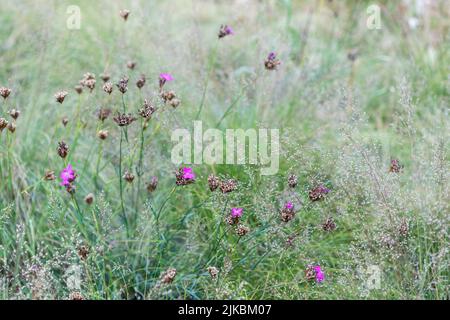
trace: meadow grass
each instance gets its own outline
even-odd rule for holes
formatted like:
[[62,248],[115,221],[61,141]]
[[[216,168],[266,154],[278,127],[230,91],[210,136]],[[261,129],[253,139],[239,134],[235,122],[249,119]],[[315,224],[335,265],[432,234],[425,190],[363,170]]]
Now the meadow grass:
[[[367,27],[369,1],[95,1],[2,1],[0,16],[0,87],[12,88],[12,95],[0,102],[0,117],[17,126],[13,134],[7,127],[0,134],[0,299],[242,299],[449,299],[449,271],[448,234],[450,203],[449,180],[449,11],[445,1],[401,1],[377,1],[381,16],[381,28],[372,30]],[[258,165],[191,165],[196,175],[195,183],[177,187],[175,173],[179,167],[171,162],[171,134],[175,128],[192,128],[194,120],[201,120],[204,128],[275,128],[280,130],[280,168],[276,175],[262,176]],[[159,97],[158,74],[169,73],[175,78],[164,85],[164,90],[174,90],[181,103],[175,109]],[[232,207],[244,208],[241,220],[251,230],[240,238],[225,220]],[[237,180],[237,190],[226,194],[209,190],[208,175]],[[60,185],[59,173],[70,163],[77,173],[73,195]],[[81,29],[71,30],[66,26],[69,5],[77,5],[81,11]],[[80,95],[73,88],[87,72],[95,74],[96,84],[92,93],[85,85]],[[297,211],[293,219],[284,223],[279,216],[286,201],[293,201]],[[128,126],[120,127],[112,120],[118,112],[132,113],[136,120]],[[146,98],[157,110],[148,122],[137,114]],[[319,264],[326,278],[319,283],[306,277],[307,268]],[[331,190],[319,201],[311,201],[309,192],[321,184]],[[281,62],[276,70],[265,70],[264,61],[273,50]],[[111,74],[112,94],[104,93],[101,73]],[[231,25],[235,34],[218,39],[220,25]],[[129,77],[127,93],[121,94],[115,84],[124,76]],[[68,156],[61,158],[56,151],[61,140],[69,146]],[[112,114],[104,121],[98,120],[98,108],[111,108]],[[56,102],[54,94],[62,90],[69,92],[62,104]],[[155,191],[147,192],[147,185],[155,175],[159,180]],[[323,224],[330,217],[337,227],[325,232]],[[22,112],[16,122],[7,114],[14,108]],[[147,81],[141,90],[135,84],[144,73]],[[398,160],[402,170],[390,170],[391,160]],[[288,176],[297,176],[297,186],[288,187]],[[135,176],[131,184],[121,177],[128,171]],[[125,22],[118,13],[125,8],[131,12]],[[57,180],[45,180],[46,171],[54,171]],[[106,140],[97,137],[100,130],[109,131]],[[86,195],[93,194],[92,205],[85,202]],[[370,286],[378,271],[380,283]],[[137,62],[133,70],[126,67],[129,61]]]

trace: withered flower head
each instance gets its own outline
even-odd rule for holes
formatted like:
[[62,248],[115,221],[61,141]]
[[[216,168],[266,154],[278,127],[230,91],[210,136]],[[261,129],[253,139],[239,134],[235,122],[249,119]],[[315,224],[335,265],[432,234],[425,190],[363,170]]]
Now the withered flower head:
[[127,172],[126,170],[123,176],[123,179],[127,181],[128,183],[132,183],[135,177],[131,172],[127,170]]
[[357,61],[356,60],[358,56],[358,51],[356,49],[352,49],[352,50],[348,52],[347,57],[351,62]]
[[95,87],[96,81],[95,79],[88,79],[84,81],[84,86],[88,88],[90,91],[91,92],[93,91]]
[[127,63],[127,67],[132,70],[135,68],[136,64],[136,62],[132,61],[128,61]]
[[88,258],[89,252],[90,252],[88,247],[84,245],[83,245],[79,247],[78,248],[78,254],[81,260],[86,260]]
[[272,52],[271,52],[265,60],[264,63],[265,68],[268,70],[276,70],[277,68],[281,63],[276,57],[276,53]]
[[119,13],[122,18],[126,21],[127,20],[130,13],[130,11],[126,9],[122,9],[124,10],[120,10]]
[[107,119],[110,115],[112,111],[108,108],[100,108],[97,112],[97,114],[98,120],[103,121]]
[[150,181],[147,185],[147,191],[150,193],[154,192],[156,190],[158,183],[158,178],[155,176],[153,176]]
[[0,87],[0,94],[5,100],[11,93],[11,89],[4,87]]
[[188,167],[183,167],[178,169],[175,173],[176,181],[176,185],[181,186],[187,185],[195,182],[195,178],[196,176],[192,168]]
[[69,294],[69,300],[81,301],[85,299],[84,298],[82,294],[78,291],[74,291]]
[[209,266],[207,269],[207,270],[209,273],[212,279],[212,280],[216,280],[217,277],[219,273],[219,270],[217,268],[213,266]]
[[228,193],[233,191],[237,189],[237,184],[236,180],[232,179],[227,179],[229,180],[222,181],[220,184],[220,189],[222,193]]
[[127,87],[129,79],[127,76],[123,76],[116,85],[117,86],[119,91],[123,94],[127,91]]
[[309,197],[311,201],[317,201],[323,199],[327,193],[328,194],[330,191],[331,190],[322,185],[320,185],[309,191]]
[[65,117],[61,120],[63,125],[65,127],[66,127],[69,121],[67,117]]
[[392,159],[390,165],[390,167],[389,172],[394,173],[400,173],[403,168],[403,167],[397,159]]
[[173,98],[175,99],[171,99],[169,102],[169,103],[173,108],[177,108],[181,102],[181,100],[177,98]]
[[108,82],[105,82],[103,86],[104,93],[105,92],[109,94],[111,94],[113,90],[113,86],[112,83]]
[[241,237],[244,236],[250,232],[250,231],[249,227],[246,226],[242,224],[239,224],[236,229],[236,234]]
[[74,88],[77,93],[80,94],[81,94],[83,90],[83,86],[81,85],[76,85]]
[[91,205],[93,203],[94,199],[94,195],[93,193],[89,193],[84,199],[85,202],[89,205]]
[[69,149],[68,145],[63,141],[62,141],[58,143],[58,147],[57,149],[58,155],[62,158],[66,158],[67,154],[68,156]]
[[10,122],[7,126],[7,129],[12,133],[14,133],[16,129],[16,124],[14,122]]
[[48,181],[51,181],[56,179],[56,177],[54,171],[49,170],[45,172],[44,179]]
[[156,110],[156,109],[151,103],[151,102],[146,99],[144,101],[143,107],[138,111],[139,115],[145,119],[150,119],[153,114]]
[[98,135],[98,136],[101,140],[105,140],[108,137],[109,133],[107,130],[99,130]]
[[295,209],[293,204],[291,203],[293,202],[287,202],[283,207],[281,210],[281,218],[283,222],[288,222],[294,218],[295,216]]
[[398,233],[399,231],[400,236],[405,237],[408,235],[409,231],[409,225],[407,220],[403,218],[398,228]]
[[210,190],[211,191],[215,191],[220,185],[220,179],[216,176],[212,174],[211,173],[208,177],[208,183]]
[[90,72],[86,72],[83,76],[83,80],[95,80],[95,74],[94,74]]
[[170,101],[175,98],[176,98],[176,95],[174,91],[162,91],[160,95],[163,101],[166,103]]
[[322,229],[325,231],[330,232],[335,230],[336,228],[336,224],[332,218],[330,216],[322,225]]
[[297,186],[298,180],[296,175],[292,174],[288,177],[288,184],[290,188],[295,188]]
[[4,118],[0,118],[0,132],[4,130],[7,126],[8,125],[8,121]]
[[127,114],[123,113],[125,114],[118,113],[116,117],[113,117],[113,119],[118,125],[119,126],[127,126],[131,124],[132,122],[136,120],[136,118],[132,116],[132,114],[131,113]]
[[20,111],[15,109],[13,109],[9,111],[10,116],[15,120],[17,120],[20,115]]
[[218,37],[219,39],[225,37],[225,36],[234,34],[233,30],[227,25],[221,25],[220,29],[219,30]]
[[140,78],[136,81],[136,86],[140,89],[144,86],[146,82],[146,78],[144,74],[141,74]]
[[57,102],[60,102],[58,103],[62,104],[64,100],[68,93],[67,91],[59,91],[61,92],[57,92],[54,96]]
[[177,273],[177,270],[174,268],[170,268],[161,274],[161,282],[165,284],[169,284],[172,283]]
[[111,75],[107,73],[104,73],[100,74],[100,78],[104,81],[102,82],[108,82],[111,76],[109,76]]

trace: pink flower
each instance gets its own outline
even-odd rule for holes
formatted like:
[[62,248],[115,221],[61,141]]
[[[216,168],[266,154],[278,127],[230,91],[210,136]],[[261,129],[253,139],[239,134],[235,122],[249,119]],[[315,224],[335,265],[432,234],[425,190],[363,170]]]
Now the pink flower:
[[314,270],[316,274],[315,277],[316,282],[319,283],[323,282],[325,278],[325,274],[324,273],[319,265],[315,266],[314,265]]
[[292,202],[287,202],[285,205],[285,209],[292,210],[294,206],[293,206]]
[[168,73],[161,73],[159,76],[160,80],[164,81],[165,82],[172,81],[173,79],[172,75]]
[[74,180],[75,180],[76,176],[75,172],[70,164],[68,164],[67,167],[62,170],[60,174],[61,184],[61,186],[69,187]]
[[234,218],[238,218],[242,217],[243,212],[243,208],[232,208],[231,211],[231,217]]
[[195,173],[194,173],[192,168],[188,167],[184,167],[183,170],[183,176],[182,174],[183,179],[188,180],[194,180],[195,178]]

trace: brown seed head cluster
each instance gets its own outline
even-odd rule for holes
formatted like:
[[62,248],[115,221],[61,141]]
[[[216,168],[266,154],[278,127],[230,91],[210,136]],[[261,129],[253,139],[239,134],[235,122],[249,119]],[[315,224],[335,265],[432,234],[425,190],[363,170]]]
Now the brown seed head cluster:
[[0,87],[0,97],[1,95],[4,99],[8,98],[8,97],[11,93],[11,89],[9,88],[4,87]]
[[83,86],[81,85],[76,85],[74,88],[77,93],[80,94],[83,92]]
[[84,299],[83,295],[79,292],[78,291],[74,291],[69,294],[69,300],[74,300],[79,301],[84,300]]
[[129,125],[137,119],[131,115],[133,114],[129,113],[130,114],[122,114],[118,113],[116,117],[113,118],[113,119],[117,124],[119,126],[127,126]]
[[281,63],[276,57],[276,54],[272,52],[269,55],[264,62],[264,65],[267,70],[276,70],[277,68]]
[[127,181],[128,183],[132,183],[135,177],[132,172],[131,172],[127,170],[127,172],[126,170],[123,176],[123,179]]
[[64,100],[68,93],[67,91],[59,91],[61,92],[57,92],[54,96],[57,102],[61,104],[65,101]]
[[236,229],[236,234],[241,237],[242,237],[249,233],[250,232],[250,228],[242,224],[239,224]]
[[68,145],[63,141],[62,141],[58,143],[58,146],[57,151],[59,156],[64,159],[68,155],[69,149]]
[[91,205],[93,203],[94,199],[94,194],[90,193],[84,198],[85,203],[89,205]]
[[288,222],[292,220],[295,216],[296,213],[293,205],[289,206],[288,207],[287,205],[282,208],[280,213],[281,215],[281,220],[284,222]]
[[216,280],[219,273],[219,269],[213,266],[209,266],[207,269],[207,270],[210,275],[212,280]]
[[146,78],[144,74],[141,74],[140,78],[136,81],[136,86],[140,89],[144,86],[146,82]]
[[336,228],[336,223],[334,221],[330,216],[322,225],[322,229],[327,232],[331,232],[335,230]]
[[98,134],[97,134],[100,139],[103,140],[104,140],[108,137],[109,133],[107,130],[99,130]]
[[104,93],[105,91],[107,94],[111,94],[113,90],[113,86],[111,82],[105,82],[103,86]]
[[398,228],[398,232],[401,237],[407,237],[409,232],[409,225],[407,220],[403,218]]
[[91,92],[94,90],[96,82],[95,75],[92,73],[88,72],[84,74],[83,79],[79,81],[79,84],[84,87],[88,88],[90,91]]
[[290,176],[289,174],[288,181],[288,185],[290,188],[294,188],[296,187],[298,183],[298,179],[296,175],[292,174]]
[[100,73],[100,78],[101,78],[103,82],[107,82],[109,81],[111,77],[110,74],[106,73],[102,73],[101,75]]
[[128,19],[130,12],[129,10],[125,9],[121,10],[119,12],[120,16],[124,19],[125,22]]
[[184,176],[183,170],[182,168],[178,168],[180,169],[175,172],[176,181],[176,185],[181,186],[187,185],[191,184],[195,182],[195,179],[185,179]]
[[70,120],[66,117],[64,117],[64,119],[63,117],[61,121],[63,125],[65,127],[66,127],[69,121]]
[[100,108],[97,112],[97,114],[98,120],[103,121],[105,121],[110,115],[112,111],[108,108]]
[[158,177],[154,176],[150,179],[150,181],[147,185],[147,191],[150,193],[154,192],[156,190],[158,183]]
[[233,179],[227,179],[229,180],[222,181],[220,184],[220,189],[222,193],[229,193],[236,190],[237,188],[237,181]]
[[175,277],[176,277],[177,271],[175,268],[170,268],[161,274],[161,282],[164,284],[168,284],[172,283]]
[[20,111],[15,109],[13,109],[9,111],[10,116],[15,120],[17,120],[20,115]]
[[318,201],[324,198],[326,194],[328,194],[330,190],[324,186],[322,185],[320,185],[310,190],[309,195],[310,200],[314,202],[314,201]]
[[123,76],[116,85],[117,86],[119,91],[123,94],[127,92],[128,88],[128,84],[129,78],[127,76]]
[[181,100],[177,98],[175,92],[171,90],[169,91],[162,91],[160,95],[164,103],[171,105],[174,108],[178,107],[181,102]]
[[145,98],[143,106],[138,112],[140,116],[147,120],[149,120],[153,114],[156,110],[156,109],[151,103],[151,102],[146,99]]
[[88,247],[84,245],[80,245],[77,250],[78,256],[79,256],[81,260],[85,261],[88,257],[89,253],[90,252]]
[[45,172],[44,179],[48,181],[52,181],[56,179],[55,172],[50,170],[49,170]]
[[402,171],[403,167],[397,159],[392,159],[390,165],[389,172],[394,173],[400,173]]
[[211,173],[208,177],[208,183],[210,190],[211,191],[215,191],[220,185],[220,179],[216,176],[212,174]]
[[130,70],[134,70],[135,66],[136,66],[136,62],[134,61],[128,61],[127,64],[127,68],[132,69]]
[[0,118],[0,132],[2,132],[8,125],[8,121],[4,118]]

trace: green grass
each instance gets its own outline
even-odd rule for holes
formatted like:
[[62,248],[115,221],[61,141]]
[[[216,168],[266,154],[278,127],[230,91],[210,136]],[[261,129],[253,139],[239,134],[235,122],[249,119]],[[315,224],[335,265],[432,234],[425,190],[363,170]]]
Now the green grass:
[[[0,86],[12,88],[12,95],[0,104],[0,117],[13,122],[7,111],[15,107],[21,111],[14,134],[5,129],[0,134],[0,299],[66,299],[78,291],[87,299],[222,299],[449,299],[448,241],[449,211],[449,40],[445,1],[434,1],[418,13],[412,4],[403,8],[398,2],[380,1],[382,26],[378,31],[366,28],[366,1],[320,1],[216,2],[178,0],[174,1],[130,1],[120,4],[108,1],[49,1],[45,4],[28,1],[4,1],[0,15]],[[280,128],[280,168],[275,176],[261,176],[258,165],[193,165],[197,178],[193,185],[175,186],[175,166],[171,161],[171,132],[179,127],[191,130],[195,119],[203,121],[203,128]],[[124,130],[120,157],[121,130],[110,117],[102,123],[95,117],[99,106],[122,112],[123,104],[139,119]],[[72,198],[57,181],[46,181],[43,177],[48,169],[57,175],[70,162],[78,174],[75,193]],[[176,80],[165,85],[181,98],[181,105],[175,110],[158,99],[158,73],[170,72]],[[224,221],[231,207],[244,207],[243,221],[251,231],[240,239]],[[238,189],[228,194],[210,191],[206,180],[210,174],[238,180]],[[122,96],[115,86],[111,96],[103,92],[100,74],[108,71],[114,84],[125,74],[130,77],[127,93]],[[144,131],[137,112],[147,97],[159,108]],[[288,199],[303,203],[292,222],[282,223],[279,211]],[[81,30],[69,30],[66,25],[68,5],[78,5],[81,10]],[[73,88],[87,71],[96,74],[96,88],[78,95]],[[305,269],[312,264],[321,264],[327,278],[320,285],[305,278]],[[332,190],[322,201],[310,202],[307,192],[322,182]],[[276,71],[264,70],[264,60],[270,51],[276,51],[282,63]],[[367,290],[369,266],[376,266],[380,271],[380,288]],[[172,284],[160,284],[161,274],[171,267],[178,271]],[[217,40],[217,33],[221,24],[231,25],[236,34]],[[63,161],[55,150],[62,139],[69,145],[69,155]],[[321,224],[331,216],[338,226],[333,232],[323,232]],[[389,172],[390,159],[398,159],[404,167],[400,174]],[[156,191],[148,193],[145,186],[153,175],[160,179]],[[62,105],[56,102],[53,95],[62,89],[70,92]],[[134,84],[142,72],[148,77],[145,87],[139,91]],[[287,187],[288,175],[296,174],[299,183],[293,191]],[[131,185],[119,177],[128,169],[136,176]],[[210,265],[219,269],[217,280],[212,280],[207,270]],[[132,12],[125,23],[118,14],[124,7]],[[103,141],[96,136],[99,129],[108,130],[109,137]],[[88,193],[94,193],[94,203],[88,206],[83,199]],[[413,16],[419,20],[418,28],[412,28],[407,22]],[[408,234],[400,236],[399,227],[407,222]],[[355,49],[358,56],[353,63],[346,55]],[[83,246],[90,251],[84,260],[78,252]],[[137,61],[134,71],[125,67],[128,60]],[[70,119],[65,128],[61,122],[63,117]],[[285,244],[293,236],[292,247]]]

